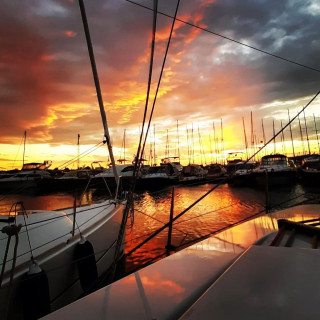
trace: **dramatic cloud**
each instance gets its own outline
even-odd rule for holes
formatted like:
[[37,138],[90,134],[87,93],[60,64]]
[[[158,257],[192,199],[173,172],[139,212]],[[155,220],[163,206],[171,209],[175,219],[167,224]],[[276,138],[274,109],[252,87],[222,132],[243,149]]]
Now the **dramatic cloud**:
[[[316,0],[286,0],[282,1],[270,0],[186,0],[179,2],[178,19],[188,23],[176,22],[159,92],[154,117],[159,143],[163,143],[168,128],[171,134],[176,131],[176,120],[184,127],[194,124],[208,133],[213,121],[223,120],[230,149],[241,147],[241,136],[232,134],[235,129],[242,130],[242,116],[248,122],[252,110],[257,131],[262,118],[266,119],[266,130],[270,132],[272,124],[268,119],[277,118],[286,121],[287,108],[291,108],[292,116],[319,90],[320,73],[249,48],[251,46],[316,69],[320,70],[319,51],[320,6]],[[29,143],[58,145],[74,144],[76,134],[81,133],[82,143],[95,144],[102,138],[103,133],[84,33],[77,1],[67,0],[4,0],[0,15],[0,142],[2,146],[19,144],[23,131],[27,129]],[[120,149],[124,129],[128,129],[129,151],[133,155],[140,128],[145,103],[149,66],[153,0],[136,0],[140,7],[125,0],[92,0],[85,3],[106,112],[116,150]],[[177,2],[170,0],[159,0],[158,14],[155,56],[150,104],[153,100],[172,22]],[[313,125],[313,112],[318,117],[320,112],[313,108],[306,112],[308,124]],[[242,45],[218,36],[214,32],[247,45]],[[205,29],[209,32],[195,28],[192,24]]]

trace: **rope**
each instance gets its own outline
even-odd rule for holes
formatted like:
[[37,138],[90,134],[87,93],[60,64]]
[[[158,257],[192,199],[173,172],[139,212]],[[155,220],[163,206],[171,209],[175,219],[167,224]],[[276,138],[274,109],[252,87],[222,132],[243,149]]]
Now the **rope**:
[[22,202],[21,203],[21,207],[23,214],[24,221],[27,235],[28,242],[31,254],[31,259],[33,262],[33,253],[30,239],[29,235],[28,228],[26,221],[26,216],[27,214]]
[[11,269],[10,272],[10,276],[9,287],[6,298],[5,307],[5,314],[4,318],[7,319],[12,289],[12,285],[14,274],[17,256],[17,250],[19,242],[19,232],[21,229],[22,225],[20,223],[18,226],[14,224],[10,225],[9,225],[2,228],[2,232],[8,235],[7,244],[5,254],[3,261],[1,273],[0,278],[0,287],[1,287],[4,275],[5,268],[7,260],[8,253],[11,240],[12,235],[13,236],[15,237],[15,241],[14,250]]

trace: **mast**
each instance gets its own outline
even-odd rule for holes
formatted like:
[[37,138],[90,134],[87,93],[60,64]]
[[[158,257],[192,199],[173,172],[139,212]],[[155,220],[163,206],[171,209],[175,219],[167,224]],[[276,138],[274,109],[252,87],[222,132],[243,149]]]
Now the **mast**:
[[274,154],[276,154],[276,146],[275,131],[275,123],[273,118],[273,136],[274,150]]
[[179,128],[178,119],[177,121],[177,153],[179,161],[180,163],[180,156],[179,141]]
[[218,158],[217,145],[216,135],[214,122],[213,120],[213,129],[214,137],[215,151],[216,159],[216,163],[218,163],[218,161],[217,156]]
[[[258,143],[257,139],[256,134],[254,134],[255,146],[256,149],[258,149]],[[259,157],[258,158],[259,160]]]
[[87,19],[84,5],[83,0],[79,0],[79,3],[81,14],[85,35],[89,54],[94,81],[101,115],[104,131],[104,135],[107,143],[110,159],[112,164],[113,172],[116,181],[117,187],[119,183],[119,177],[115,165],[115,161],[113,153],[112,148],[106,114],[105,112],[100,85],[98,74],[95,61],[93,49]]
[[[251,110],[251,151],[253,148],[253,154],[255,154],[255,145],[254,136],[253,121],[253,115]],[[256,157],[254,157],[254,162],[256,159]]]
[[303,155],[305,154],[305,150],[304,145],[303,136],[301,124],[299,115],[298,114],[298,118],[300,133],[301,141],[302,145]]
[[317,128],[315,115],[313,114],[315,128],[317,141],[318,147],[318,152],[320,155],[320,147],[318,135],[318,131]]
[[193,132],[194,134],[193,127],[193,122],[192,124],[192,157],[193,165],[195,163],[194,158],[194,135]]
[[210,148],[210,152],[211,158],[210,156],[211,160],[211,165],[213,162],[213,153],[212,146],[211,135],[209,132],[209,140]]
[[303,111],[304,117],[305,126],[307,141],[309,156],[311,153],[310,148],[309,137],[308,133],[307,124],[306,120],[305,111]]
[[149,138],[149,156],[148,163],[151,167],[152,165],[153,156],[152,147],[152,138],[150,133]]
[[189,137],[189,131],[187,126],[186,125],[187,138],[188,152],[188,158],[189,164],[188,162],[189,166],[191,162],[190,150]]
[[23,158],[23,165],[22,168],[24,165],[25,157],[25,153],[26,139],[26,129],[24,132],[24,143]]
[[124,165],[126,162],[126,156],[125,151],[126,153],[126,129],[124,129],[124,144],[123,142],[124,148]]
[[245,126],[244,117],[242,117],[243,125],[244,135],[245,141],[246,155],[247,161],[248,159],[248,143],[246,133]]
[[295,160],[295,155],[294,144],[292,132],[292,129],[290,121],[291,121],[290,118],[289,108],[288,110],[287,108],[288,112],[288,116],[290,125],[289,124],[290,130],[291,139],[292,143],[293,157]]
[[156,136],[155,123],[154,125],[154,164],[156,167],[156,148],[155,145],[156,147],[155,141],[156,143]]
[[223,128],[222,117],[221,120],[221,149],[222,147],[221,152],[223,159],[223,164],[225,164],[224,151],[224,145],[223,132]]
[[[266,139],[264,126],[263,117],[261,120],[262,124],[263,138],[264,147],[266,144]],[[265,156],[266,154],[266,149],[265,151]]]
[[285,141],[283,126],[282,119],[281,121],[281,131],[282,129],[281,135],[282,139],[283,153],[286,154]]
[[203,165],[203,155],[204,157],[205,163],[206,165],[206,160],[204,155],[204,151],[203,151],[201,138],[199,126],[198,127],[198,135],[199,139],[200,153],[201,161],[201,165]]
[[[125,145],[126,139],[126,129],[124,129],[124,131],[122,145],[120,153],[120,159],[119,157],[118,162],[125,164],[126,164],[126,156],[125,152],[126,144]],[[123,151],[123,159],[122,156],[122,149]]]
[[78,152],[77,167],[79,171],[80,168],[80,134],[78,134],[77,144]]
[[167,132],[166,145],[166,152],[165,153],[166,157],[169,157],[169,145],[168,134],[168,130],[167,128]]

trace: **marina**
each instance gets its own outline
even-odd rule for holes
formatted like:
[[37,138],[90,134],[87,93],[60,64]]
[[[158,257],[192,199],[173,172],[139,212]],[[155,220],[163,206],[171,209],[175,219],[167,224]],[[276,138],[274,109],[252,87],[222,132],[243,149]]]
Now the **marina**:
[[319,7],[315,3],[262,1],[258,4],[249,0],[242,3],[207,0],[192,1],[142,0],[107,0],[103,2],[80,0],[44,0],[33,6],[23,0],[19,6],[14,2],[4,2],[0,17],[0,32],[4,45],[0,46],[1,68],[4,76],[0,78],[0,165],[0,315],[4,320],[171,319],[268,319],[272,318],[313,319],[320,313],[317,309],[320,259],[320,195],[319,88],[318,47]]

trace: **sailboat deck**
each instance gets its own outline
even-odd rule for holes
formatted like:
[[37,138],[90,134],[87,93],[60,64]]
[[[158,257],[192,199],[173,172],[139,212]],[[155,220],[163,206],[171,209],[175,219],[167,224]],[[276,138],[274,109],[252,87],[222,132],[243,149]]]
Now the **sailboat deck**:
[[[297,221],[319,218],[319,205],[305,205],[276,212],[270,216],[263,215],[243,223],[189,247],[126,277],[45,317],[46,320],[68,319],[72,320],[118,319],[185,319],[242,319],[299,318],[306,319],[315,315],[319,293],[320,277],[318,273],[320,262],[319,251],[311,249],[313,241],[297,234],[293,247],[285,247],[287,235],[285,233],[276,246],[270,246],[278,231],[276,218],[284,218]],[[305,311],[296,311],[300,308]]]
[[263,246],[252,246],[221,278],[210,287],[207,291],[180,319],[207,319],[212,318],[221,319],[315,319],[319,314],[318,306],[320,295],[319,289],[320,283],[320,272],[319,274],[320,258],[319,251],[310,249]]

